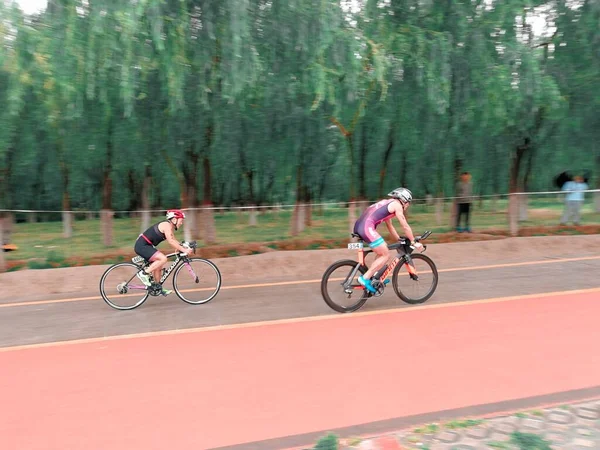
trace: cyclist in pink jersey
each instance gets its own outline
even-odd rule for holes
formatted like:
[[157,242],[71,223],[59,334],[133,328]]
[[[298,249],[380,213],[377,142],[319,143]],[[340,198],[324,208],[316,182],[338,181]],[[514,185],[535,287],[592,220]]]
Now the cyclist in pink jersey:
[[373,204],[366,209],[355,223],[354,229],[354,233],[358,234],[371,248],[377,257],[365,274],[357,279],[370,293],[375,293],[376,289],[372,286],[371,279],[376,272],[385,265],[389,258],[389,252],[388,247],[384,239],[376,230],[377,226],[383,222],[386,224],[389,232],[395,240],[400,240],[399,235],[392,224],[392,218],[396,217],[399,221],[404,231],[406,236],[417,250],[422,249],[422,244],[415,242],[413,232],[406,219],[404,212],[409,207],[412,200],[412,193],[408,189],[400,187],[394,190],[387,195],[392,199],[385,199]]

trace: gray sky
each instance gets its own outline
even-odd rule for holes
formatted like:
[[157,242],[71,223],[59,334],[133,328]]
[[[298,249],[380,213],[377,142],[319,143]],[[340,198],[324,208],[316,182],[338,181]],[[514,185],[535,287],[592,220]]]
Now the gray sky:
[[[32,14],[44,9],[47,5],[47,0],[15,0],[26,14]],[[534,31],[536,35],[544,34],[543,29],[545,22],[542,18],[538,17],[536,18],[530,16],[527,21],[533,23]],[[347,9],[352,9],[355,13],[358,7],[356,0],[342,0],[342,5]],[[582,0],[571,0],[569,3],[575,4],[572,6],[579,6]]]
[[15,0],[26,14],[32,14],[46,8],[47,0]]

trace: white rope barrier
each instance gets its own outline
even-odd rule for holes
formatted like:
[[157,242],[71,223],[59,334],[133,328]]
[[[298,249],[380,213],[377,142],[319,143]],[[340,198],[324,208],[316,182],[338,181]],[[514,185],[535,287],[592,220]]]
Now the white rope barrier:
[[[184,211],[221,210],[231,211],[264,209],[271,210],[294,208],[297,204],[271,204],[267,205],[239,206],[209,206],[185,208],[180,208]],[[578,191],[548,191],[522,192],[495,194],[475,195],[470,196],[473,200],[508,197],[512,195],[521,196],[525,195],[529,196],[546,195],[565,195],[572,192],[589,193],[595,193],[600,192],[600,189],[589,189]],[[43,210],[21,209],[0,209],[2,213],[58,213],[85,214],[98,213],[102,210]],[[331,207],[346,207],[353,204],[355,205],[374,202],[378,200],[348,201],[312,203],[304,203],[305,206],[318,207],[318,206]],[[425,198],[415,198],[412,203],[433,203],[443,201],[455,200],[461,198],[457,196],[441,197],[432,197]],[[143,210],[112,210],[114,214],[137,213],[155,213],[160,214],[164,213],[167,209],[151,209]]]

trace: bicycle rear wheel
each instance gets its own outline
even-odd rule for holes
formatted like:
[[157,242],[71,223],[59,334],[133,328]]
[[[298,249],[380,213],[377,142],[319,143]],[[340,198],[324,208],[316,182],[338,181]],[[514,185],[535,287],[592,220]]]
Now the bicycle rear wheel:
[[149,294],[146,286],[136,276],[140,269],[136,264],[126,262],[117,264],[110,267],[103,274],[100,281],[100,292],[103,299],[109,306],[119,310],[131,310],[140,306],[147,299]]
[[221,286],[221,275],[219,270],[215,264],[208,260],[201,258],[191,258],[179,265],[174,274],[173,285],[175,291],[181,300],[187,303],[195,305],[207,303],[215,297],[219,291]]
[[430,298],[436,290],[438,282],[438,274],[437,269],[434,263],[428,256],[421,254],[413,254],[411,257],[417,273],[418,279],[413,279],[408,272],[406,267],[406,263],[397,265],[393,272],[392,281],[393,287],[398,297],[408,304],[419,304],[424,302]]
[[368,293],[363,286],[358,283],[358,277],[366,272],[366,267],[362,266],[357,267],[358,263],[352,260],[342,260],[333,264],[327,269],[322,278],[321,287],[322,296],[327,305],[334,310],[341,313],[347,313],[356,311],[362,307],[369,297]]

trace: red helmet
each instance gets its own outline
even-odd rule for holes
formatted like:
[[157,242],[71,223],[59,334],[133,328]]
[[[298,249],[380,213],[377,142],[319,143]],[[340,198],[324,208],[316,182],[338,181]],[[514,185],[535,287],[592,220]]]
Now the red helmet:
[[185,214],[181,210],[177,209],[171,209],[166,212],[166,219],[169,220],[173,218],[178,219],[180,218],[183,219],[185,218]]

